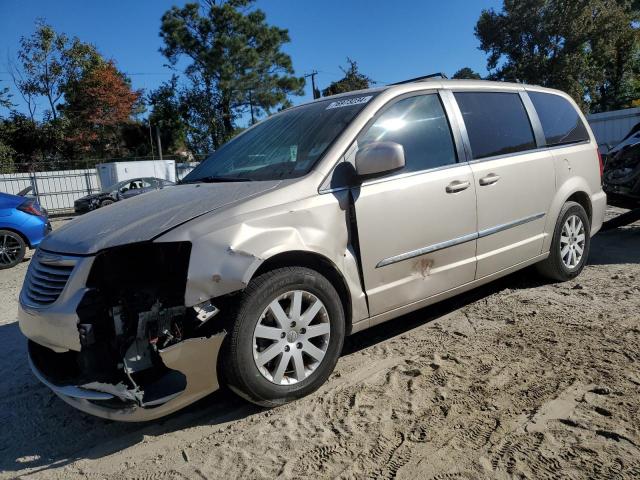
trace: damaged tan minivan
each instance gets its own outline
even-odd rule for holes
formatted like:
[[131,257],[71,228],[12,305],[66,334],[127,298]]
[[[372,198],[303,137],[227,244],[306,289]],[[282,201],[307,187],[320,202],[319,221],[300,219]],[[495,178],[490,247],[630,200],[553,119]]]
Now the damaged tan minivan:
[[271,116],[233,139],[191,172],[179,185],[144,195],[84,215],[47,236],[31,262],[20,297],[19,319],[21,330],[29,339],[29,358],[34,374],[68,404],[85,412],[111,419],[134,421],[155,419],[185,406],[225,385],[250,402],[272,407],[307,395],[324,384],[337,362],[345,336],[408,313],[535,263],[544,274],[557,282],[575,277],[585,266],[591,238],[601,227],[605,206],[596,141],[575,103],[563,92],[525,85],[429,78],[321,99]]

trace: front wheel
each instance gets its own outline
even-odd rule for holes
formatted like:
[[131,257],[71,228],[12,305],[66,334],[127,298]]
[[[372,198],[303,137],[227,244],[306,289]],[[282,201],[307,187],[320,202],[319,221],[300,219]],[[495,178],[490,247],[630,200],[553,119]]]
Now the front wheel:
[[314,270],[301,267],[288,267],[274,270],[261,275],[252,281],[241,295],[230,329],[222,359],[223,377],[233,391],[249,401],[264,406],[277,406],[304,396],[316,390],[326,381],[336,364],[342,349],[345,333],[345,320],[341,300],[335,289],[327,279]]
[[578,276],[585,266],[588,256],[590,245],[590,224],[589,219],[584,209],[580,204],[570,201],[564,205],[559,215],[552,240],[549,257],[537,265],[539,273],[553,280],[560,281],[570,280]]

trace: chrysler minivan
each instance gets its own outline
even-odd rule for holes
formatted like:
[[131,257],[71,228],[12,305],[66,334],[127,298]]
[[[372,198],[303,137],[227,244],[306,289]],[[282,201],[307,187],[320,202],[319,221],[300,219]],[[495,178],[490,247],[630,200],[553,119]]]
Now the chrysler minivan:
[[591,238],[602,226],[606,202],[596,141],[577,105],[565,93],[540,87],[480,81],[450,81],[430,78],[324,98],[280,112],[244,131],[205,160],[176,187],[153,192],[80,217],[47,236],[30,264],[20,296],[19,323],[29,345],[29,358],[34,374],[72,407],[106,418],[133,421],[155,419],[185,406],[225,385],[250,402],[271,407],[308,395],[324,383],[338,361],[345,336],[416,310],[534,264],[551,280],[562,281],[576,277],[586,264]]

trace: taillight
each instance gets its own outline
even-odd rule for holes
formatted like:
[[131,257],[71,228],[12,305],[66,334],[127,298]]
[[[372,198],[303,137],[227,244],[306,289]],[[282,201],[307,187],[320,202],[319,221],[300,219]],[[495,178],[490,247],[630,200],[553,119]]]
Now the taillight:
[[16,208],[22,211],[29,214],[36,216],[43,217],[44,215],[40,209],[38,204],[32,199],[28,199]]
[[604,169],[604,163],[600,151],[597,151],[599,161],[600,175],[601,180],[602,180]]

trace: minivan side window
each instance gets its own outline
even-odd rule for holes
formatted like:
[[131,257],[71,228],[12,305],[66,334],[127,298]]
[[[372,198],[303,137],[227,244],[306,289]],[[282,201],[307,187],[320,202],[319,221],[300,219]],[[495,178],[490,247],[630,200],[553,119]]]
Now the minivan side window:
[[583,122],[574,108],[569,101],[558,95],[540,92],[528,92],[530,98],[536,110],[542,126],[547,145],[552,146],[581,142],[589,140],[589,136]]
[[401,172],[412,172],[425,170],[457,163],[457,157],[450,127],[438,94],[428,94],[418,96],[409,97],[398,101],[381,114],[375,121],[358,139],[359,148],[370,143],[380,141],[387,141],[399,143],[404,147],[405,157],[405,167]]
[[473,159],[480,159],[493,156],[535,149],[536,145],[533,130],[523,103],[518,93],[500,92],[455,92],[454,95],[461,111],[469,138]]

